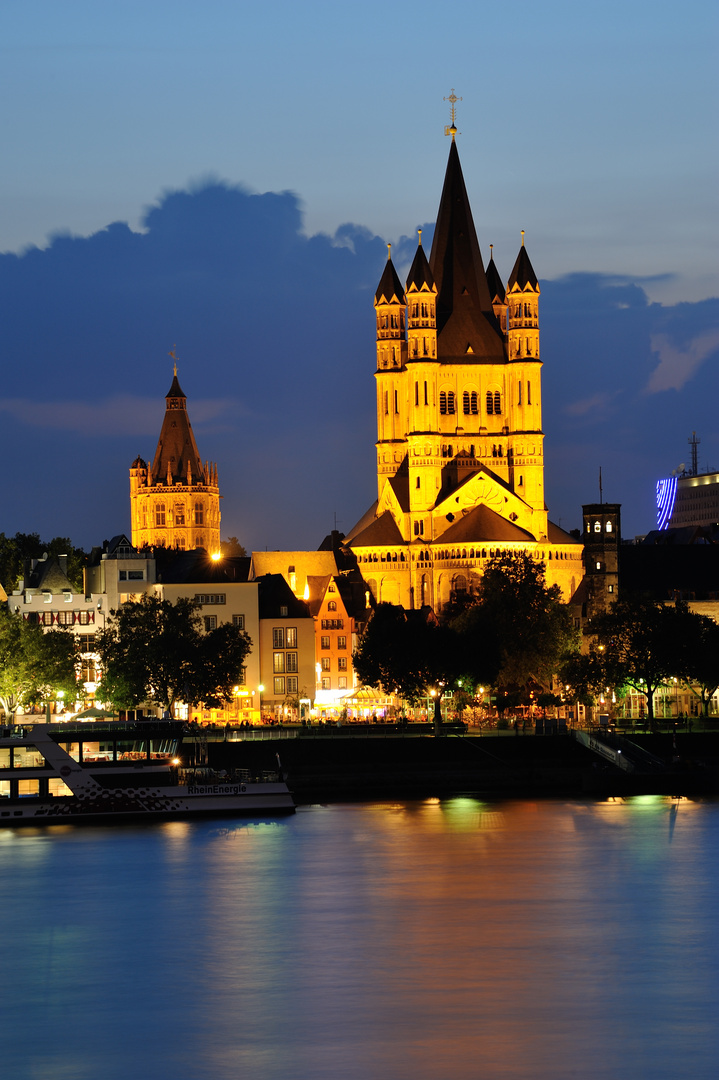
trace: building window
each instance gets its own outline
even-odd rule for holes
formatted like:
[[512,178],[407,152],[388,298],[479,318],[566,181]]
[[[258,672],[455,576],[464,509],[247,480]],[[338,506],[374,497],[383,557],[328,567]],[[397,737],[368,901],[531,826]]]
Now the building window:
[[224,605],[226,602],[226,594],[195,594],[195,602],[201,605]]
[[414,521],[414,535],[417,536],[424,535],[424,520]]
[[77,639],[80,652],[93,652],[95,648],[95,634],[80,634]]
[[531,406],[531,384],[528,380],[527,385],[527,404]]
[[387,416],[389,412],[389,396],[388,391],[385,391],[384,396],[384,412]]
[[298,694],[298,676],[289,676],[286,681],[287,690],[287,694]]
[[330,649],[330,635],[321,635],[321,649],[326,650]]
[[347,646],[346,641],[346,636],[340,635],[337,639],[337,650],[346,650]]
[[284,627],[277,627],[272,630],[273,636],[273,649],[280,649],[284,648],[285,637],[284,635]]
[[337,610],[337,605],[336,601],[329,601],[327,606],[327,610],[333,612]]
[[501,415],[501,400],[500,391],[494,391],[494,415]]
[[600,533],[601,531],[601,523],[597,520],[594,524],[594,532],[596,533]]
[[612,584],[611,583],[608,587],[608,591],[609,593],[613,593],[614,591],[614,585]]
[[338,657],[338,671],[347,671],[347,657]]
[[213,630],[217,627],[217,616],[211,615],[213,616],[204,616],[204,627],[206,632]]
[[67,626],[72,625],[74,620],[72,612],[64,611],[60,611],[57,615],[57,625]]
[[596,570],[599,571],[602,569],[602,565],[601,562],[597,561],[596,564]]
[[274,694],[277,696],[283,696],[285,692],[285,677],[274,677]]
[[285,673],[285,652],[273,652],[273,673]]
[[611,521],[607,521],[606,526],[606,532],[611,534],[612,530],[612,525]]
[[176,504],[175,511],[175,526],[185,526],[185,508],[183,504]]
[[297,644],[298,640],[296,627],[286,627],[286,648],[297,648]]
[[119,570],[119,580],[122,581],[126,581],[127,579],[127,571],[123,570]]
[[196,502],[194,508],[194,522],[196,526],[204,524],[204,513],[203,504],[200,502]]
[[331,681],[329,677],[322,677],[321,682],[321,688],[324,690],[331,690]]
[[157,503],[155,510],[155,523],[156,527],[164,527],[166,522],[165,520],[166,512],[165,503]]
[[280,617],[287,617],[288,613],[288,607],[284,605],[280,607]]
[[416,381],[414,385],[415,389],[415,406],[419,406],[419,385]]
[[347,676],[340,676],[338,679],[338,689],[347,689]]
[[456,399],[455,394],[452,390],[447,393],[447,411],[449,415],[454,415],[456,412]]
[[494,399],[492,391],[487,391],[486,396],[486,411],[488,415],[492,415],[494,410],[493,405]]
[[286,655],[286,668],[287,672],[298,672],[298,652],[288,652]]
[[127,573],[127,580],[144,580],[144,570],[129,570]]
[[321,659],[321,670],[326,671],[330,671],[330,657],[324,656]]
[[426,381],[424,383],[424,402],[425,406],[428,405],[428,385]]
[[440,391],[440,415],[447,415],[447,395],[445,391]]
[[522,385],[521,380],[518,384],[518,405],[521,406],[522,404]]
[[243,631],[245,627],[245,618],[244,614],[239,614],[237,615],[233,615],[232,620],[234,626]]

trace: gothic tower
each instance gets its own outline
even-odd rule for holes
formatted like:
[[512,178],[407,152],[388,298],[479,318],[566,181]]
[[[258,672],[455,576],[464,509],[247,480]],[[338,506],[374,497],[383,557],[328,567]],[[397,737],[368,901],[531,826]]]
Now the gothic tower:
[[377,502],[346,537],[376,598],[412,608],[428,603],[438,610],[458,593],[474,590],[487,559],[502,551],[525,550],[546,562],[548,583],[559,583],[567,600],[582,578],[581,545],[548,521],[545,503],[538,306],[540,287],[523,241],[505,289],[492,256],[485,270],[459,159],[454,122],[447,132],[452,138],[430,256],[426,256],[420,239],[404,288],[389,257],[375,295],[377,331]]
[[139,455],[130,467],[130,488],[132,544],[137,548],[152,546],[184,549],[205,548],[211,555],[220,552],[220,516],[217,468],[216,464],[201,461],[187,411],[187,400],[180,386],[175,365],[173,382],[166,396],[166,410],[154,459],[151,468]]

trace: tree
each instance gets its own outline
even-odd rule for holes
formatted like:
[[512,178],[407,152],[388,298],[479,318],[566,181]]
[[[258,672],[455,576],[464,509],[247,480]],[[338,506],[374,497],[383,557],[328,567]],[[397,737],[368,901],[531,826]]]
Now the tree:
[[683,622],[683,631],[678,643],[680,645],[678,665],[675,674],[691,693],[700,699],[704,716],[708,716],[709,702],[719,686],[719,625],[712,618],[687,610]]
[[246,557],[247,553],[246,549],[239,541],[237,537],[231,536],[220,542],[220,549],[222,556],[229,557]]
[[57,537],[46,543],[41,540],[38,533],[25,534],[19,532],[13,537],[6,537],[4,533],[0,533],[0,583],[9,595],[17,587],[22,578],[26,559],[41,559],[46,553],[51,556],[67,555],[67,575],[72,585],[78,589],[82,587],[82,569],[87,561],[87,554],[80,548],[76,548],[67,537]]
[[243,663],[252,646],[249,635],[227,622],[204,634],[197,604],[192,600],[180,597],[175,603],[150,595],[144,595],[140,600],[126,603],[117,611],[112,612],[106,629],[96,636],[102,672],[99,696],[118,707],[128,707],[148,700],[172,713],[176,702],[182,700],[190,704],[200,702],[213,706],[231,698],[234,686],[239,682]]
[[658,688],[680,671],[682,665],[681,642],[690,624],[686,618],[691,615],[684,605],[663,606],[646,597],[627,594],[614,602],[607,611],[597,615],[587,624],[586,633],[596,638],[589,652],[593,658],[595,683],[620,688],[626,684],[645,696],[650,724],[654,723],[654,696]]
[[462,643],[462,661],[466,675],[475,682],[493,685],[504,692],[519,692],[526,698],[531,686],[550,689],[563,655],[578,648],[578,635],[573,626],[569,610],[562,601],[559,586],[546,586],[544,565],[523,552],[501,554],[490,560],[480,583],[476,602],[465,610],[452,624]]
[[380,603],[371,617],[359,646],[353,657],[354,667],[365,685],[381,687],[386,693],[399,695],[411,703],[417,703],[433,691],[435,700],[435,722],[438,722],[442,695],[446,686],[455,681],[457,674],[456,660],[457,652],[455,635],[451,629],[440,625],[428,608],[412,612],[392,604]]
[[21,615],[0,610],[0,702],[7,718],[10,722],[19,708],[53,697],[61,691],[74,700],[77,687],[75,642],[71,632],[64,630],[43,631],[41,627],[26,622]]

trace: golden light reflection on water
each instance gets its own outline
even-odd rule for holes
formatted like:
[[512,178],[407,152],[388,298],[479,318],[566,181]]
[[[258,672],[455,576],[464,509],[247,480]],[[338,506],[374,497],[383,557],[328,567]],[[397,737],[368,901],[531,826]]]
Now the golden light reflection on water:
[[[155,829],[66,835],[59,844],[43,838],[45,866],[21,858],[22,850],[40,842],[30,837],[0,849],[0,868],[14,872],[14,890],[0,884],[0,902],[14,925],[22,926],[38,979],[26,967],[15,991],[17,1023],[33,1024],[38,1055],[57,1037],[81,1065],[76,1075],[135,1076],[169,1075],[178,1080],[223,1080],[250,1075],[255,1080],[463,1080],[500,1077],[516,1080],[714,1077],[717,1043],[712,1003],[718,995],[715,919],[719,854],[719,804],[656,800],[493,803],[464,799],[303,808],[291,819],[263,822],[172,823]],[[32,921],[17,900],[18,881],[37,898]],[[158,1047],[157,1033],[180,1016],[179,1037]],[[85,1010],[94,1022],[82,1040],[72,1021]],[[22,968],[23,954],[5,946],[5,962]],[[114,1044],[111,1064],[101,1058],[108,1040]],[[39,1057],[30,1075],[44,1076]]]

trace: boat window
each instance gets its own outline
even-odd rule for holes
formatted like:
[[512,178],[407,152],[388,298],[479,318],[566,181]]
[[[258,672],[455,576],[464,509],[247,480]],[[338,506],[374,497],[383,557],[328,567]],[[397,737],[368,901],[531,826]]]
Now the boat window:
[[57,745],[72,757],[76,761],[80,761],[79,743],[75,742],[61,742]]
[[39,793],[39,779],[26,779],[18,781],[18,794],[20,797],[27,796],[37,796]]
[[65,781],[58,777],[50,777],[48,780],[48,792],[51,797],[64,796],[72,795],[73,794],[70,788],[66,785]]
[[46,763],[42,755],[35,746],[17,746],[13,748],[13,766],[15,769],[44,767]]
[[10,796],[10,780],[0,780],[0,798],[6,798]]
[[0,768],[10,768],[10,748],[0,748]]

